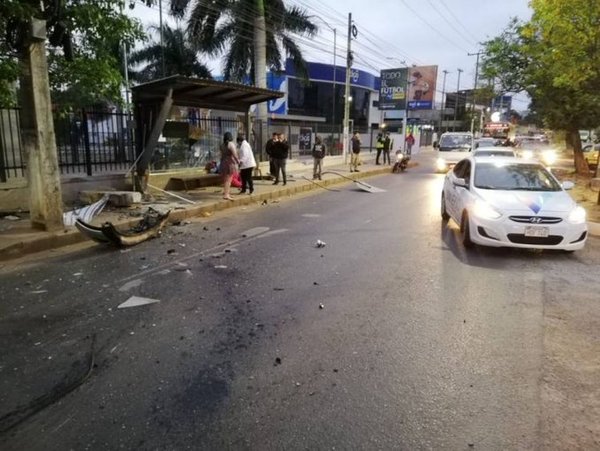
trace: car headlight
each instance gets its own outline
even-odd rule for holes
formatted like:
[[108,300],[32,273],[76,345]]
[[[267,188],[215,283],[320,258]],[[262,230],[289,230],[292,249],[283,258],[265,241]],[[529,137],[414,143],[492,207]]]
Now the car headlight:
[[472,211],[474,215],[480,218],[485,219],[498,219],[503,215],[496,210],[490,205],[486,202],[478,198],[473,205]]
[[523,150],[521,154],[523,159],[532,159],[534,156],[533,152],[529,150]]
[[544,152],[542,157],[544,162],[548,165],[552,165],[556,162],[557,158],[557,156],[555,152],[551,150],[544,151]]
[[438,158],[436,161],[436,168],[439,170],[443,170],[447,168],[447,166],[446,161],[442,158]]
[[568,217],[568,221],[573,224],[581,224],[586,222],[586,212],[584,208],[580,206],[576,206],[570,213]]

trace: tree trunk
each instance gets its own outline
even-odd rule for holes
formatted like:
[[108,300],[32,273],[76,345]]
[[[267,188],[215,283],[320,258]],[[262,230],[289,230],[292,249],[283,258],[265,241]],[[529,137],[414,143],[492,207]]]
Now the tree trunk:
[[[267,88],[266,69],[266,29],[264,4],[263,0],[256,0],[258,14],[254,21],[254,74],[255,78],[254,82],[255,86],[263,89]],[[267,133],[267,120],[268,114],[266,101],[257,105],[257,117],[259,121],[261,131],[259,135],[261,140],[266,139]],[[261,142],[258,144],[262,147],[263,143]]]
[[574,158],[574,164],[575,170],[577,174],[582,176],[589,177],[590,173],[588,165],[584,158],[579,131],[578,129],[571,129],[566,131],[566,138],[567,146],[572,145]]

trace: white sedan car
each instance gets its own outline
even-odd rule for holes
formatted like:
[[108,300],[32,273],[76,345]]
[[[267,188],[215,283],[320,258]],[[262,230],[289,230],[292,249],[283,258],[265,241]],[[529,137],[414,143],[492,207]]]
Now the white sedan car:
[[464,246],[469,247],[475,244],[487,246],[550,249],[573,251],[583,248],[587,237],[586,211],[577,205],[565,190],[573,187],[573,182],[565,182],[561,185],[557,180],[541,163],[515,158],[476,157],[472,156],[462,160],[446,175],[441,200],[441,215],[444,220],[451,218],[459,225]]

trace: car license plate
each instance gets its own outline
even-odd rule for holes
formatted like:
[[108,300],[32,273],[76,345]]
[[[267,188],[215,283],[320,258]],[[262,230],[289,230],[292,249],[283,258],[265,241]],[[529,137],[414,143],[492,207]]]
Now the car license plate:
[[532,237],[548,237],[549,235],[549,228],[547,227],[525,226],[525,236]]

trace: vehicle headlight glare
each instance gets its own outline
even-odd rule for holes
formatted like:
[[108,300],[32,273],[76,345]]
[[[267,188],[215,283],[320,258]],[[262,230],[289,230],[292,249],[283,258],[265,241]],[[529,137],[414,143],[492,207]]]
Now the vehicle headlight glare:
[[533,156],[533,152],[529,150],[526,150],[522,152],[522,157],[525,159],[532,159],[534,155]]
[[556,162],[557,158],[556,153],[553,151],[545,151],[543,155],[544,162],[548,165],[552,165]]
[[438,170],[442,170],[446,168],[447,167],[446,162],[443,158],[438,158],[436,161],[436,166]]
[[498,219],[503,215],[496,210],[486,202],[480,199],[477,199],[473,206],[473,214],[478,217],[484,219]]
[[570,223],[577,224],[581,224],[586,222],[586,212],[584,208],[580,206],[576,206],[570,213],[568,219]]

